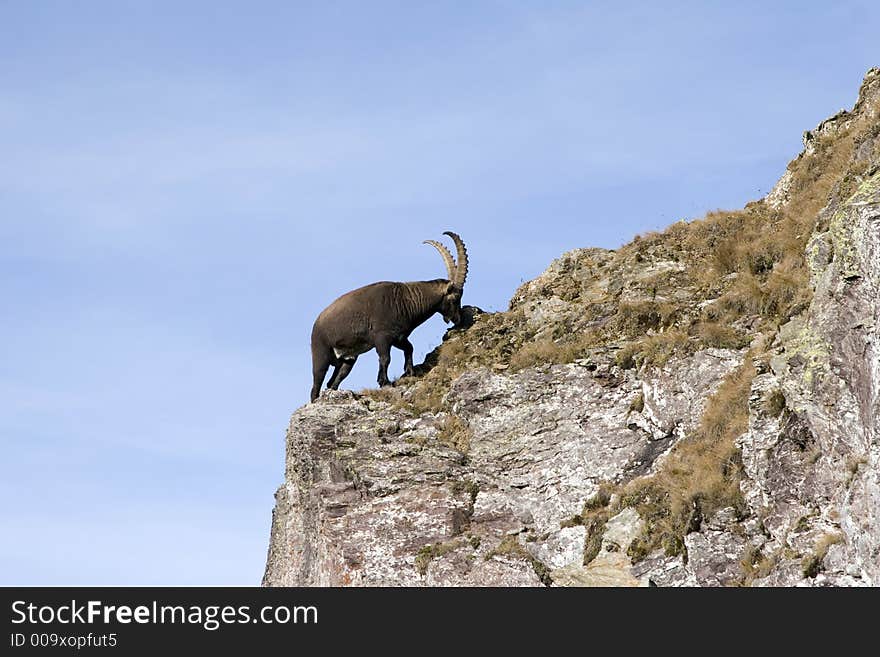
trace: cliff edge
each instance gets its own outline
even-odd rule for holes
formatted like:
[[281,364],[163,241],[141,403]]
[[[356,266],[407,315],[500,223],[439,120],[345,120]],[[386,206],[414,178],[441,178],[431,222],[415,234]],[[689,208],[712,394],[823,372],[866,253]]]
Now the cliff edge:
[[451,330],[414,376],[382,390],[324,392],[319,401],[294,412],[287,432],[286,479],[276,493],[264,586],[399,586],[880,585],[880,181],[880,68],[868,71],[853,110],[840,112],[804,134],[804,148],[768,196],[737,211],[721,211],[638,238],[618,250],[580,249],[568,252],[515,292],[507,312],[485,313],[470,307],[468,326]]

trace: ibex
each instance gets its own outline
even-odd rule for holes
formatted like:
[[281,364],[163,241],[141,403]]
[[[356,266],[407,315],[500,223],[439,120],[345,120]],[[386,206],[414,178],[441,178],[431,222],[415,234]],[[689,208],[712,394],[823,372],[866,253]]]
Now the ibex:
[[428,240],[422,242],[436,248],[442,257],[446,266],[448,278],[413,282],[378,282],[356,289],[341,296],[320,313],[314,324],[311,336],[313,371],[313,383],[310,398],[313,403],[319,395],[324,378],[330,365],[335,367],[326,387],[335,390],[350,372],[359,355],[375,348],[379,357],[378,385],[385,386],[390,384],[387,373],[392,346],[402,350],[405,358],[404,376],[413,375],[413,347],[408,338],[412,331],[435,313],[441,313],[445,322],[457,325],[461,319],[461,299],[468,268],[468,257],[464,243],[457,234],[446,230],[445,234],[452,238],[457,250],[457,263],[448,249],[438,241]]

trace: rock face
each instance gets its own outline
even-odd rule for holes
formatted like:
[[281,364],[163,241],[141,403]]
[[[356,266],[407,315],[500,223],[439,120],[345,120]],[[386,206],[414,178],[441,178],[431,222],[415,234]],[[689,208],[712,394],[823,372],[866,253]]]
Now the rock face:
[[[740,439],[746,474],[742,488],[751,506],[765,510],[764,526],[769,533],[768,546],[794,548],[834,541],[834,550],[823,577],[834,584],[853,583],[880,584],[880,434],[880,350],[877,343],[880,320],[880,171],[863,181],[856,194],[834,211],[827,230],[813,235],[809,249],[826,254],[813,260],[811,273],[816,286],[813,302],[805,316],[794,320],[780,329],[776,355],[770,361],[771,371],[757,377],[753,385],[753,406],[749,432]],[[786,405],[775,418],[757,403],[768,389],[780,391]],[[767,581],[774,584],[794,583],[791,577],[777,575]]]
[[[610,357],[526,370],[513,375],[494,374],[486,368],[466,373],[456,379],[447,395],[455,415],[443,412],[412,417],[388,403],[344,392],[326,392],[321,402],[301,408],[293,416],[288,433],[287,482],[278,490],[266,584],[295,585],[538,585],[551,580],[550,571],[584,563],[585,527],[562,527],[598,489],[598,484],[622,473],[647,472],[681,431],[699,418],[704,400],[743,356],[739,351],[711,350],[665,368],[665,378],[639,380],[631,370],[622,371],[608,363]],[[443,440],[452,418],[463,418],[473,436],[467,456]],[[655,402],[636,413],[631,403],[642,396]],[[667,379],[688,380],[680,389],[663,384]]]
[[[583,249],[569,252],[516,292],[509,313],[477,317],[474,327],[450,332],[433,375],[442,368],[443,352],[465,354],[468,343],[497,356],[496,362],[464,361],[460,369],[447,369],[437,404],[417,404],[424,382],[402,380],[390,392],[329,392],[293,414],[287,436],[286,480],[277,491],[264,586],[415,586],[880,585],[880,201],[880,70],[871,69],[852,112],[841,112],[805,135],[804,159],[845,138],[848,156],[816,218],[805,252],[811,300],[782,323],[768,323],[762,309],[746,308],[734,323],[738,338],[722,346],[703,337],[706,313],[739,283],[735,274],[723,277],[710,296],[697,297],[693,263],[659,242],[646,251]],[[705,418],[725,382],[745,367],[753,367],[745,426],[735,437],[736,463],[721,463],[723,473],[735,472],[739,496],[728,505],[709,506],[699,494],[688,499],[691,509],[672,548],[651,540],[662,523],[632,485],[671,480],[677,451],[708,435]],[[763,203],[775,212],[794,211],[800,204],[798,170],[792,166]],[[662,357],[622,358],[635,336],[630,319],[634,306],[642,309],[635,325],[654,349],[669,347]],[[560,357],[560,335],[601,335]]]

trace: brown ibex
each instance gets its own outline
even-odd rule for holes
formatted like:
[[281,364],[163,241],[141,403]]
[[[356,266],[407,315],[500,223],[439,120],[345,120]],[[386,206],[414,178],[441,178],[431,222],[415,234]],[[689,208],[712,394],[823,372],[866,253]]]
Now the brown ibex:
[[457,263],[447,248],[439,242],[428,240],[424,242],[436,248],[442,257],[446,266],[448,278],[413,282],[377,282],[346,293],[321,312],[314,324],[311,336],[311,344],[313,367],[313,384],[310,397],[312,403],[318,396],[329,365],[335,366],[326,388],[335,390],[349,373],[359,355],[375,348],[379,357],[378,385],[385,386],[390,384],[387,373],[392,346],[402,350],[405,358],[404,376],[413,375],[413,347],[408,338],[412,331],[435,313],[441,313],[445,322],[457,325],[461,319],[461,299],[468,268],[468,257],[464,243],[457,234],[446,230],[445,234],[452,238],[457,250]]

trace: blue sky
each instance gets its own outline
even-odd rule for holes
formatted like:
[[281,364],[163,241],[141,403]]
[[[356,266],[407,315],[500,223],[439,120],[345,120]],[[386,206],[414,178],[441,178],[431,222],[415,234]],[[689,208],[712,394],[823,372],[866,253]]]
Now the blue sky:
[[[290,412],[307,400],[310,377],[308,338],[314,316],[340,293],[375,280],[419,280],[444,275],[442,260],[421,241],[455,229],[469,245],[472,264],[464,302],[502,311],[516,286],[541,272],[554,257],[577,246],[617,247],[637,234],[717,208],[737,207],[766,193],[800,149],[801,132],[854,101],[865,70],[879,63],[880,5],[868,2],[613,3],[563,2],[30,2],[0,1],[0,294],[2,298],[0,380],[0,584],[257,584],[264,564],[274,490],[283,479],[283,437]],[[439,342],[445,325],[436,317],[413,334],[417,360]],[[343,387],[374,386],[377,365],[374,352],[362,357]],[[400,374],[403,357],[393,353],[392,374]]]

